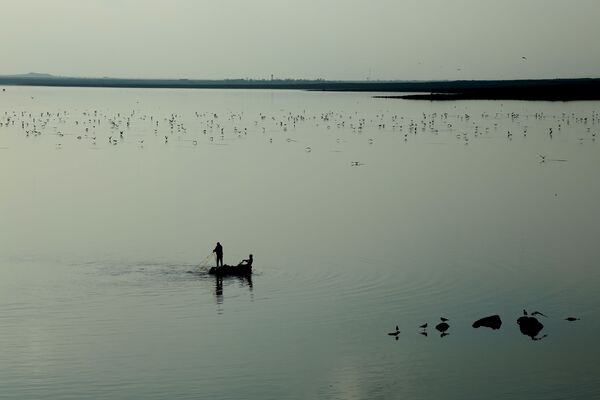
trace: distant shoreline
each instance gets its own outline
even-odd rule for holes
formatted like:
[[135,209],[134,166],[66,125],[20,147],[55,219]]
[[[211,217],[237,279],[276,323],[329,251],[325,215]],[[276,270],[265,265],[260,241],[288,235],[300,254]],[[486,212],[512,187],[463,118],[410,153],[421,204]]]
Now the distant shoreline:
[[379,98],[440,101],[461,100],[532,100],[555,101],[600,100],[600,78],[564,79],[514,80],[484,80],[426,81],[337,81],[315,80],[252,80],[238,79],[216,80],[162,79],[87,78],[61,77],[44,74],[0,76],[0,85],[7,86],[77,87],[120,88],[189,89],[250,89],[297,90],[347,92],[402,93],[390,95],[373,96]]
[[443,90],[433,90],[428,93],[382,96],[373,96],[379,98],[439,101],[470,100],[511,100],[534,101],[581,101],[600,100],[600,81],[595,79],[587,80],[567,80],[545,81],[528,81],[524,83],[517,81],[508,81],[498,85],[491,85],[487,82],[480,82],[480,85],[474,85],[466,87]]

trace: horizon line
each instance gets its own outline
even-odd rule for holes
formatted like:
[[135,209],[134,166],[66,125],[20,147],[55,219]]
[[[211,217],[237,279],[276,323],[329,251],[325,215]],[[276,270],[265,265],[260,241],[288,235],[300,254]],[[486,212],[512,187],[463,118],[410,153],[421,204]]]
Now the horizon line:
[[445,82],[507,82],[530,81],[544,81],[595,80],[600,79],[600,77],[548,77],[526,78],[435,78],[413,79],[385,79],[381,78],[377,79],[370,78],[360,79],[335,79],[321,78],[287,77],[255,78],[247,77],[211,78],[189,78],[155,77],[149,78],[135,77],[95,76],[83,76],[57,75],[48,73],[30,72],[25,73],[0,74],[0,78],[31,79],[71,79],[94,80],[117,80],[140,81],[171,81],[176,82],[180,81],[199,82],[226,82],[231,81],[254,82],[308,82],[331,83],[414,83]]

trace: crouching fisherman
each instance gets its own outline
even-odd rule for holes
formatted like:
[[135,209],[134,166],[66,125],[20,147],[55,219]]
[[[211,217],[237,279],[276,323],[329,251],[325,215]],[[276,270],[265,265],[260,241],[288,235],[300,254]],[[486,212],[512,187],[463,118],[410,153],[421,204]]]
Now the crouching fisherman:
[[245,259],[240,262],[237,266],[240,267],[251,267],[253,262],[253,256],[254,255],[250,254],[248,259]]

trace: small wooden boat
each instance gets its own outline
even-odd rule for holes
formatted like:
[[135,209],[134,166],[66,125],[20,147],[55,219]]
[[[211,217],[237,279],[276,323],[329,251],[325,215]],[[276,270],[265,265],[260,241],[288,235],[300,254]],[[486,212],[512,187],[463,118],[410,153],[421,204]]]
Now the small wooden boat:
[[219,276],[246,276],[252,274],[252,265],[242,265],[234,266],[224,265],[219,267],[211,267],[208,272],[209,274]]

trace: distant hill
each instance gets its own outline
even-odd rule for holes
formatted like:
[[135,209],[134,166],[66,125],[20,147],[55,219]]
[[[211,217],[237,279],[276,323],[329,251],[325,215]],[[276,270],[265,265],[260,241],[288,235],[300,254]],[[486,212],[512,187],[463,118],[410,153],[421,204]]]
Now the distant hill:
[[50,74],[44,73],[28,72],[25,76],[29,77],[46,78],[53,78],[54,76]]
[[58,78],[55,76],[50,74],[44,73],[30,72],[26,74],[5,75],[4,76],[0,75],[0,78]]

